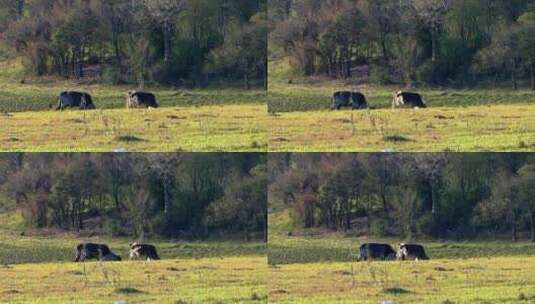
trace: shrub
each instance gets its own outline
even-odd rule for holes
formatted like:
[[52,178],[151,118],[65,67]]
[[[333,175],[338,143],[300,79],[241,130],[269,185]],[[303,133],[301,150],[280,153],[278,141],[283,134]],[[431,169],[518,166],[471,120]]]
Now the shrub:
[[102,80],[106,83],[112,84],[115,85],[120,84],[122,81],[120,68],[115,66],[108,66],[103,69],[102,76]]
[[371,65],[370,70],[370,74],[369,81],[374,84],[381,85],[391,84],[392,80],[390,74],[389,68],[381,65]]

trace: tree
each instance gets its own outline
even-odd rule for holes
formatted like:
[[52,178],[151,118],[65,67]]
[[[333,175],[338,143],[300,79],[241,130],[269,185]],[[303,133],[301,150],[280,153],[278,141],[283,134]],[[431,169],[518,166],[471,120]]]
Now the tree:
[[171,61],[171,54],[172,38],[175,27],[174,20],[182,13],[185,8],[185,1],[181,0],[143,0],[143,2],[148,11],[151,15],[160,25],[162,30],[164,47],[164,63],[167,63]]
[[527,213],[529,219],[530,231],[530,238],[532,242],[535,242],[535,166],[531,164],[527,164],[519,170],[519,181],[518,185],[519,191],[519,201],[524,207]]
[[521,56],[528,67],[531,81],[531,89],[535,91],[535,12],[529,12],[522,15],[519,19],[519,27],[517,36],[518,38],[520,52],[520,56]]
[[430,33],[431,38],[432,62],[436,61],[438,51],[437,50],[437,46],[440,32],[444,24],[444,19],[447,12],[452,2],[451,0],[413,0],[413,4],[419,16],[427,27]]

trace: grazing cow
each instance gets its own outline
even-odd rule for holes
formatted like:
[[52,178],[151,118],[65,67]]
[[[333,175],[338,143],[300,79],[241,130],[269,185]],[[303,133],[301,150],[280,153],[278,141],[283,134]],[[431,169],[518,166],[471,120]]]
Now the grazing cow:
[[104,256],[108,255],[112,253],[108,246],[104,244],[86,243],[82,243],[76,246],[76,255],[75,262],[82,262],[88,259],[99,259],[101,255]]
[[337,92],[333,95],[333,102],[331,106],[331,110],[338,110],[342,107],[352,107],[352,109],[368,109],[368,104],[365,97],[362,93],[358,92],[341,91]]
[[84,92],[65,91],[60,94],[58,98],[58,103],[55,110],[62,110],[68,108],[73,108],[77,107],[82,110],[90,110],[95,109],[95,106],[90,95]]
[[367,243],[360,246],[360,255],[357,261],[364,261],[376,259],[385,260],[394,260],[396,257],[396,253],[390,245],[386,244],[371,243]]
[[399,91],[399,92],[393,94],[392,108],[402,107],[415,108],[425,108],[427,107],[421,95],[417,93],[415,93]]
[[398,251],[395,257],[399,260],[427,260],[429,259],[426,254],[423,246],[418,244],[408,244],[400,243]]
[[128,108],[147,108],[151,107],[154,108],[158,108],[158,104],[155,95],[151,93],[145,92],[131,91],[127,93],[127,97],[126,106]]
[[157,253],[155,246],[147,244],[143,244],[135,242],[130,244],[130,259],[141,259],[141,258],[149,260],[147,261],[153,260],[159,260],[160,258]]
[[103,248],[98,248],[99,256],[99,260],[103,262],[114,261],[120,261],[122,260],[120,256],[117,255],[112,252],[106,253],[101,249]]

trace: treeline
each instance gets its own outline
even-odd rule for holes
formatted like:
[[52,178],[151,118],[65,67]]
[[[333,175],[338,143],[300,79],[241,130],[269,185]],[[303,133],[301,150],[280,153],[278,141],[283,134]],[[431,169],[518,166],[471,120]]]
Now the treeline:
[[0,154],[0,209],[11,210],[17,209],[21,212],[28,227],[36,229],[51,228],[73,231],[87,231],[115,235],[131,235],[143,238],[147,235],[188,238],[221,237],[237,237],[249,240],[266,238],[267,212],[267,185],[266,156],[262,154],[212,154],[208,153],[174,154],[83,154],[79,153],[53,154],[14,154]]
[[196,86],[214,83],[219,84],[241,83],[247,88],[254,85],[264,85],[266,69],[267,29],[266,0],[46,0],[0,0],[0,40],[12,49],[17,57],[22,55],[27,72],[37,75],[57,75],[78,79],[86,77],[97,78],[110,83],[137,82],[141,87],[147,82],[180,86]]
[[303,75],[326,75],[339,78],[354,78],[379,84],[402,83],[409,87],[417,83],[436,85],[459,85],[496,84],[507,81],[516,89],[521,80],[530,80],[531,88],[535,90],[535,2],[527,0],[322,0],[269,0],[270,10],[270,43],[273,55],[289,57],[296,72]]
[[530,240],[535,241],[535,157],[529,154],[457,153],[425,154],[362,154],[282,154],[270,156],[270,175],[269,180],[270,204],[281,205],[290,210],[291,217],[296,228],[308,228],[321,227],[334,230],[377,236],[397,236],[410,238],[417,235],[444,238],[492,237],[507,234],[515,241],[528,233]]

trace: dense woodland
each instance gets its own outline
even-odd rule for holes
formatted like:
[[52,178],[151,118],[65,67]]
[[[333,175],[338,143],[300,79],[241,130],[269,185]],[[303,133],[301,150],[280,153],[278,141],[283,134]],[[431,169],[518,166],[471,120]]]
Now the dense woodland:
[[57,75],[76,79],[93,78],[112,83],[128,82],[143,85],[147,82],[180,86],[191,86],[238,83],[248,88],[254,85],[265,85],[267,37],[266,0],[0,0],[0,41],[9,48],[11,57],[22,57],[27,72],[34,75]]
[[181,238],[232,237],[249,240],[266,238],[267,212],[267,178],[265,154],[212,154],[208,153],[174,154],[85,154],[77,153],[55,154],[30,154],[13,153],[0,155],[0,212],[20,211],[28,227],[36,229],[51,228],[68,231],[86,231],[114,235],[128,235],[142,238],[146,235]]
[[428,154],[424,153],[408,154],[361,154],[272,154],[269,160],[269,197],[271,206],[283,206],[289,210],[295,227],[300,229],[320,227],[331,230],[375,236],[394,236],[410,238],[417,236],[427,236],[439,238],[460,238],[509,236],[515,241],[523,237],[535,242],[535,158],[532,154],[453,153]]
[[535,90],[535,3],[529,0],[321,0],[269,0],[270,57],[275,58],[289,58],[296,73],[303,75],[326,75],[338,78],[352,78],[379,84],[400,83],[410,87],[416,84],[447,85],[509,84],[516,89],[525,83]]

